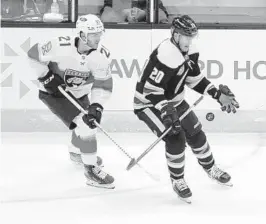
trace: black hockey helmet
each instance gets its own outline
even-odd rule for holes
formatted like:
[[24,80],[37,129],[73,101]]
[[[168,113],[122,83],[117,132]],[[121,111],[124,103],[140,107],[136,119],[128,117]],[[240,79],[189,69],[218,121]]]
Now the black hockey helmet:
[[198,32],[198,28],[197,25],[193,19],[187,15],[181,15],[183,16],[178,16],[174,18],[172,22],[171,31],[172,35],[175,33],[179,33],[186,36],[192,36],[190,37],[196,36]]

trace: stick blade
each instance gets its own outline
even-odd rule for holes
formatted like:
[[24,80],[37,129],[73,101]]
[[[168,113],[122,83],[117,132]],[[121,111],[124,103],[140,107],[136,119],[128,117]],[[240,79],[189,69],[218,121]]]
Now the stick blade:
[[135,158],[132,158],[126,169],[128,172],[135,164],[136,166],[136,162]]

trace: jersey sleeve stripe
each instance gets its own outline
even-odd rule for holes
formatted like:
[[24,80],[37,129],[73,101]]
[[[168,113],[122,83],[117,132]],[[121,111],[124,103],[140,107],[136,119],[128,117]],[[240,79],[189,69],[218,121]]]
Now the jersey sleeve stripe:
[[161,110],[163,106],[164,106],[169,102],[166,100],[161,100],[163,101],[158,102],[155,106],[156,109]]
[[193,91],[194,90],[199,93],[202,94],[203,94],[208,90],[206,90],[209,85],[210,85],[210,81],[205,77],[203,77],[198,84],[193,87]]
[[164,89],[156,86],[152,84],[148,81],[146,81],[144,87],[144,89],[143,89],[146,94],[146,91],[151,91],[155,92],[164,93]]
[[113,85],[113,81],[112,78],[109,78],[109,79],[102,81],[104,80],[95,80],[93,84],[92,89],[96,89],[96,88],[105,90],[111,92],[112,92]]
[[186,81],[187,86],[191,88],[193,88],[205,77],[201,74],[197,76],[187,76]]

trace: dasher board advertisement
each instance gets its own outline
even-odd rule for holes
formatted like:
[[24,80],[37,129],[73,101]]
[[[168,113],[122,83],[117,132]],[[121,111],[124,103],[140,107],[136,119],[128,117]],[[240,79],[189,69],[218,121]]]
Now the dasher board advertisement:
[[[199,64],[203,74],[216,85],[225,84],[229,86],[235,94],[240,104],[240,108],[237,114],[228,114],[221,112],[219,104],[208,96],[194,109],[207,131],[216,132],[224,131],[231,132],[257,132],[266,131],[266,61],[265,57],[266,45],[266,31],[262,30],[200,30],[199,36],[193,41],[200,53]],[[29,66],[27,51],[37,42],[47,41],[53,37],[75,35],[75,30],[71,29],[23,28],[2,28],[1,55],[1,81],[2,131],[68,131],[60,122],[46,107],[38,98],[38,85],[36,71]],[[170,37],[170,30],[166,29],[144,30],[111,30],[106,30],[103,42],[104,46],[110,50],[112,59],[111,66],[111,72],[114,80],[113,93],[110,100],[106,105],[102,124],[108,131],[147,131],[146,127],[133,115],[133,99],[136,83],[151,52],[163,40]],[[193,103],[200,95],[186,88],[186,98],[189,103]],[[214,115],[214,119],[210,121],[206,118],[210,113]],[[249,42],[254,39],[257,42]]]

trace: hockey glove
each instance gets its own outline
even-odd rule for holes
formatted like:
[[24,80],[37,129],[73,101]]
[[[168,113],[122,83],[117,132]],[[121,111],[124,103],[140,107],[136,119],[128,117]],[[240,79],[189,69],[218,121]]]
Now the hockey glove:
[[96,128],[96,126],[94,122],[95,121],[100,124],[102,116],[103,108],[99,103],[94,103],[90,105],[87,110],[88,112],[88,114],[83,115],[83,121],[92,129]]
[[170,127],[172,127],[171,132],[170,130],[169,135],[174,135],[179,133],[181,129],[180,121],[176,110],[172,105],[168,104],[166,104],[161,110],[161,117],[164,125],[167,130]]
[[227,111],[227,113],[230,113],[231,111],[234,113],[236,113],[236,108],[239,108],[239,103],[236,101],[235,96],[228,87],[229,86],[223,85],[222,84],[220,85],[218,90],[215,88],[210,89],[208,92],[214,99],[216,99],[221,106],[221,110],[223,111]]
[[44,77],[37,78],[40,82],[42,84],[49,94],[55,95],[59,95],[60,91],[59,93],[58,87],[63,84],[65,84],[63,79],[60,76],[49,71]]

